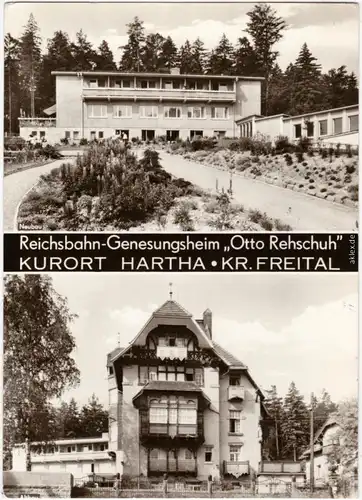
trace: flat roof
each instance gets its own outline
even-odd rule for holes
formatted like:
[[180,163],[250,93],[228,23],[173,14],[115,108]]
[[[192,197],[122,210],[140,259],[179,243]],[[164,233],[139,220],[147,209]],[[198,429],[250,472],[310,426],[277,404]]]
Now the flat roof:
[[[312,116],[316,115],[321,114],[338,111],[346,110],[355,108],[359,108],[359,104],[356,104],[352,105],[340,107],[323,110],[315,111],[298,115],[289,115],[282,120],[284,121],[291,120],[297,118],[301,118],[307,116]],[[273,116],[277,116],[279,115],[275,115]]]
[[252,80],[261,81],[265,79],[263,77],[259,77],[236,75],[234,76],[226,75],[184,74],[160,73],[156,73],[148,72],[144,73],[140,72],[131,72],[109,71],[78,71],[80,72],[72,71],[52,71],[51,74],[57,76],[75,76],[79,75],[90,76],[115,76],[136,77],[134,76],[143,77],[160,77],[177,78],[209,79],[213,79],[238,80]]

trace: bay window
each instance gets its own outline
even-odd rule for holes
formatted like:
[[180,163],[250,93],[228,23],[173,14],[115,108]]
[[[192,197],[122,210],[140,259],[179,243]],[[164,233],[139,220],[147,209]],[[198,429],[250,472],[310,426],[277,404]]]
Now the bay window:
[[157,406],[151,406],[149,411],[149,415],[150,423],[165,424],[167,424],[168,415],[168,411],[167,407]]

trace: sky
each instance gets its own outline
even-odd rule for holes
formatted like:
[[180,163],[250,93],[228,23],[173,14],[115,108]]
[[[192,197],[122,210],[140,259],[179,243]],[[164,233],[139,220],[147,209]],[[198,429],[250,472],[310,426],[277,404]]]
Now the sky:
[[[193,41],[199,36],[209,49],[217,44],[224,32],[234,45],[240,36],[245,36],[244,30],[248,19],[246,13],[252,9],[254,4],[245,2],[233,3],[153,3],[127,2],[109,3],[103,1],[95,3],[22,2],[11,2],[5,8],[4,33],[10,32],[15,37],[20,36],[31,12],[34,14],[45,44],[56,30],[64,30],[74,41],[77,32],[82,28],[90,40],[97,48],[103,39],[107,40],[118,63],[122,54],[119,48],[127,42],[126,26],[136,15],[145,23],[146,33],[158,32],[165,36],[171,35],[179,47],[187,39]],[[358,73],[358,47],[359,13],[357,4],[289,2],[289,3],[273,3],[274,10],[289,24],[283,40],[275,46],[280,54],[278,62],[282,69],[296,59],[303,43],[306,42],[313,54],[318,60],[324,71],[344,65],[351,71]]]
[[123,348],[137,335],[154,310],[169,298],[169,282],[173,283],[173,297],[197,319],[201,318],[204,310],[209,307],[213,314],[213,339],[245,363],[257,384],[264,390],[275,384],[283,397],[293,380],[302,394],[309,399],[311,391],[318,395],[325,387],[336,402],[356,394],[358,338],[357,305],[358,277],[354,274],[230,274],[226,275],[158,274],[52,274],[54,288],[68,299],[70,310],[79,315],[71,327],[78,348],[73,354],[81,373],[81,386],[66,393],[63,399],[68,400],[73,396],[81,404],[85,404],[93,393],[107,406],[107,385],[106,356],[120,343]]

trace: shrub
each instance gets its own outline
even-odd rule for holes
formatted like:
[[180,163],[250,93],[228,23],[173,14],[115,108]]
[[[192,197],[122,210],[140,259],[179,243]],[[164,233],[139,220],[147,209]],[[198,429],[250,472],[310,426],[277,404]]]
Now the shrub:
[[259,223],[261,227],[267,231],[272,231],[273,229],[273,223],[271,219],[264,213]]
[[263,216],[262,212],[258,211],[260,210],[252,209],[254,210],[250,210],[249,214],[249,218],[252,222],[257,223],[259,223]]
[[284,158],[288,166],[294,165],[293,164],[293,160],[292,156],[288,153],[287,152],[284,156]]
[[314,183],[315,182],[314,179],[310,178],[309,181],[310,183]]
[[301,136],[298,141],[298,143],[297,147],[300,152],[308,152],[311,148],[311,140],[310,138],[305,136]]
[[348,187],[348,192],[350,193],[350,197],[352,201],[358,201],[358,198],[359,188],[358,184],[354,184]]
[[[301,164],[305,167],[309,166],[307,165],[309,164],[305,161]],[[315,168],[316,168],[316,167],[315,166]]]
[[70,144],[69,143],[69,139],[65,137],[60,139],[61,144],[66,145]]
[[326,192],[328,190],[325,188],[321,188],[320,191],[322,193]]
[[320,151],[321,156],[324,160],[325,159],[328,157],[328,153],[326,148],[322,148]]
[[280,231],[291,231],[292,229],[290,225],[282,223],[279,219],[275,219],[274,222],[275,230]]
[[174,223],[179,225],[183,232],[184,231],[193,231],[194,229],[193,222],[189,212],[189,209],[185,206],[180,205],[175,212],[174,217]]
[[215,220],[210,222],[210,225],[215,227],[217,230],[221,230],[232,229],[232,221],[234,210],[231,204],[230,196],[227,193],[223,192],[216,197],[218,215]]
[[351,145],[346,145],[346,153],[348,158],[352,158],[353,154],[352,155],[352,150]]
[[289,138],[286,136],[280,136],[276,138],[275,143],[275,150],[277,154],[289,153],[294,151],[295,150],[295,146],[289,142]]
[[42,149],[42,153],[46,158],[57,159],[61,158],[61,154],[59,152],[53,145],[48,144],[43,148]]
[[304,184],[300,183],[302,184],[298,184],[300,185],[297,187],[302,188],[304,187]]
[[346,168],[346,172],[349,174],[353,174],[356,170],[356,168],[354,164],[350,164],[352,165],[347,165]]
[[296,154],[298,162],[298,163],[302,163],[304,159],[304,156],[303,151],[297,151]]
[[88,140],[85,138],[81,138],[79,144],[79,145],[83,146],[88,144]]
[[26,146],[26,141],[22,137],[16,136],[12,136],[14,137],[5,137],[4,140],[4,150],[7,151],[16,151],[24,149]]
[[308,188],[311,189],[315,189],[315,186],[313,185],[309,185]]

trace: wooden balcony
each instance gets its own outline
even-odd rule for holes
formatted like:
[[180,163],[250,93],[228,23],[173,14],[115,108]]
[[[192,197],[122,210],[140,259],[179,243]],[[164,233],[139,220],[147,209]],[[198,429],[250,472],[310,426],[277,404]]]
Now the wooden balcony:
[[228,399],[229,401],[236,400],[244,400],[245,398],[245,391],[244,387],[235,385],[236,386],[230,385],[228,388]]
[[187,358],[187,348],[185,347],[166,347],[158,346],[156,350],[156,354],[158,358],[163,359],[178,359],[182,360]]
[[149,458],[149,472],[152,474],[157,473],[166,473],[194,475],[195,477],[197,474],[197,467],[195,459],[185,460],[177,459],[173,459],[169,458],[159,459]]
[[223,464],[223,470],[224,474],[229,474],[234,476],[235,477],[239,477],[243,475],[249,475],[250,471],[249,461],[224,461]]
[[56,127],[56,118],[18,118],[19,122],[19,127],[22,128],[28,127],[35,128],[41,128]]
[[[198,367],[201,366],[210,366],[214,368],[220,365],[220,361],[211,349],[200,349],[193,351],[187,351],[187,354],[185,358],[173,358],[175,365],[179,364],[182,365]],[[150,349],[145,346],[134,346],[123,356],[123,364],[133,364],[141,362],[139,361],[148,362],[152,362],[152,364],[164,364],[165,358],[160,359],[159,355],[161,352],[156,349]],[[166,349],[182,349],[176,347]],[[184,355],[180,351],[177,355]],[[163,350],[162,355],[164,355],[166,351]]]
[[166,447],[171,445],[178,446],[188,445],[193,448],[197,448],[204,442],[203,425],[203,421],[202,417],[198,418],[198,423],[194,425],[184,424],[172,424],[168,423],[162,424],[157,424],[149,423],[147,412],[141,412],[141,427],[140,438],[142,445],[149,446],[157,445],[161,447]]
[[234,91],[193,90],[177,89],[162,89],[158,88],[154,89],[128,88],[97,87],[98,88],[83,88],[83,98],[86,100],[92,99],[114,101],[143,101],[166,102],[170,102],[174,101],[188,103],[198,102],[211,103],[232,103],[236,101],[236,95]]
[[303,473],[303,465],[301,462],[285,461],[275,461],[268,462],[266,461],[259,464],[259,473],[269,474],[280,473],[278,474],[284,473],[293,474]]

